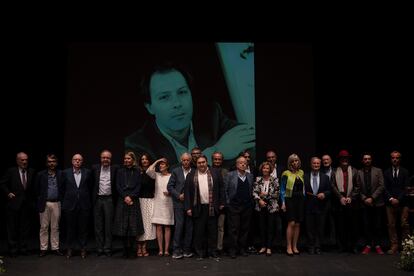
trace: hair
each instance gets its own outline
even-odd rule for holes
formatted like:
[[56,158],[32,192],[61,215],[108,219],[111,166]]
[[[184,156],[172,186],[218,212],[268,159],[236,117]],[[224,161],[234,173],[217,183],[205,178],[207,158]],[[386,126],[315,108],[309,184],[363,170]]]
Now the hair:
[[398,151],[396,150],[395,150],[390,153],[391,158],[393,154],[398,154],[401,159],[402,154]]
[[270,172],[274,171],[273,170],[273,167],[271,163],[266,161],[265,161],[261,163],[259,167],[259,172],[262,173],[262,170],[264,166],[268,165],[270,168]]
[[151,157],[148,153],[144,152],[140,154],[139,159],[138,165],[142,170],[142,167],[141,160],[143,156],[147,156],[146,157],[148,160],[150,165],[152,162],[152,161]]
[[191,153],[195,150],[199,150],[201,152],[203,151],[198,147],[197,146],[191,149]]
[[298,168],[301,168],[301,161],[298,155],[296,154],[292,154],[288,157],[287,166],[289,170],[292,170],[292,165],[293,161],[297,160],[299,161],[299,165]]
[[58,159],[56,155],[52,153],[51,154],[47,154],[46,157],[46,161],[47,163],[48,159],[53,159],[57,161],[58,161]]
[[197,157],[196,161],[198,161],[198,159],[203,158],[205,159],[208,164],[208,160],[207,157],[203,154],[202,154],[198,157]]
[[105,149],[101,151],[100,154],[101,155],[106,152],[109,152],[107,153],[111,154],[112,157],[112,152],[107,149]]
[[165,61],[154,66],[146,73],[144,75],[141,80],[140,85],[140,91],[142,98],[143,96],[144,103],[148,104],[152,103],[151,102],[150,83],[153,75],[156,74],[164,74],[176,71],[182,74],[192,92],[193,79],[188,70],[181,65],[175,64],[171,61]]
[[310,163],[311,163],[316,159],[320,160],[321,161],[323,160],[321,158],[317,156],[313,156],[312,158],[311,156]]
[[136,154],[132,151],[126,151],[124,155],[127,155],[131,157],[133,161],[133,165],[131,166],[136,167],[137,165],[137,161]]
[[213,151],[212,157],[217,154],[221,155],[222,158],[224,158],[223,153],[219,151],[215,151],[214,153]]

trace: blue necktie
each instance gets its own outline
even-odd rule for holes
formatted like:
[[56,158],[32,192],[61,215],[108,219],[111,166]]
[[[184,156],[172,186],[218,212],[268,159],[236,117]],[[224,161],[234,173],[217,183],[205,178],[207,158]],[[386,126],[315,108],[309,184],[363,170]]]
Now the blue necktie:
[[312,183],[313,194],[316,195],[318,190],[317,181],[317,175],[315,174],[313,174],[313,185]]

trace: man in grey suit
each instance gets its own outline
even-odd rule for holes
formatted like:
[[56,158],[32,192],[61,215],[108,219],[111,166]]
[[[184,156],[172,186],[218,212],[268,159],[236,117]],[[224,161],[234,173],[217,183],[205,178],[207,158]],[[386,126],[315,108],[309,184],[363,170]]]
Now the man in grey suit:
[[186,176],[191,172],[191,156],[188,152],[181,155],[181,166],[174,169],[171,174],[167,187],[168,192],[172,195],[174,211],[175,224],[175,228],[173,242],[173,253],[172,258],[176,259],[180,259],[184,257],[188,258],[193,256],[191,249],[193,226],[192,218],[187,215],[184,208],[184,187]]
[[384,254],[380,246],[380,239],[379,235],[381,226],[381,219],[384,203],[384,179],[382,170],[376,167],[372,166],[372,155],[369,153],[364,153],[362,159],[363,168],[357,172],[357,182],[360,187],[360,196],[364,207],[363,210],[363,216],[366,239],[366,245],[361,253],[365,255],[371,251],[371,246],[375,245],[375,251],[380,255]]
[[237,169],[228,173],[225,179],[225,198],[227,210],[227,215],[230,245],[230,258],[236,258],[236,250],[239,249],[241,255],[247,257],[246,246],[249,229],[253,208],[253,193],[252,193],[254,181],[253,176],[251,173],[246,172],[247,164],[247,160],[242,156],[236,159],[236,167]]

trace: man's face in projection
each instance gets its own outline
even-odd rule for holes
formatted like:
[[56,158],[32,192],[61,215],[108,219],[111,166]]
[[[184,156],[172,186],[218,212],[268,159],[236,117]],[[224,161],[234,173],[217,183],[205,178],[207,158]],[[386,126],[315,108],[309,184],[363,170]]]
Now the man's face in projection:
[[163,128],[175,131],[187,128],[191,123],[193,111],[192,97],[191,92],[185,79],[181,73],[175,70],[167,72],[153,74],[150,83],[149,92],[150,90],[151,103],[147,103],[146,107],[151,114],[155,116],[157,124]]

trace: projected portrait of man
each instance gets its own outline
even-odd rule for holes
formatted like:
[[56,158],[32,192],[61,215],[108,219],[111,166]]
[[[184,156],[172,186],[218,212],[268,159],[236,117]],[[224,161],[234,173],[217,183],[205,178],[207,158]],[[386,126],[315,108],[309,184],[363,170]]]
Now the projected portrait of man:
[[133,150],[138,154],[142,152],[148,152],[153,159],[164,157],[168,159],[173,166],[177,164],[180,156],[185,152],[190,152],[192,148],[197,147],[201,148],[204,155],[211,156],[213,152],[218,151],[222,152],[225,160],[230,164],[240,151],[255,147],[255,128],[249,124],[241,124],[234,120],[229,119],[222,111],[220,106],[216,103],[200,103],[201,109],[196,111],[193,102],[193,79],[187,70],[170,62],[166,62],[152,68],[143,78],[141,82],[141,94],[143,98],[145,108],[151,116],[140,129],[125,139],[125,148]]

